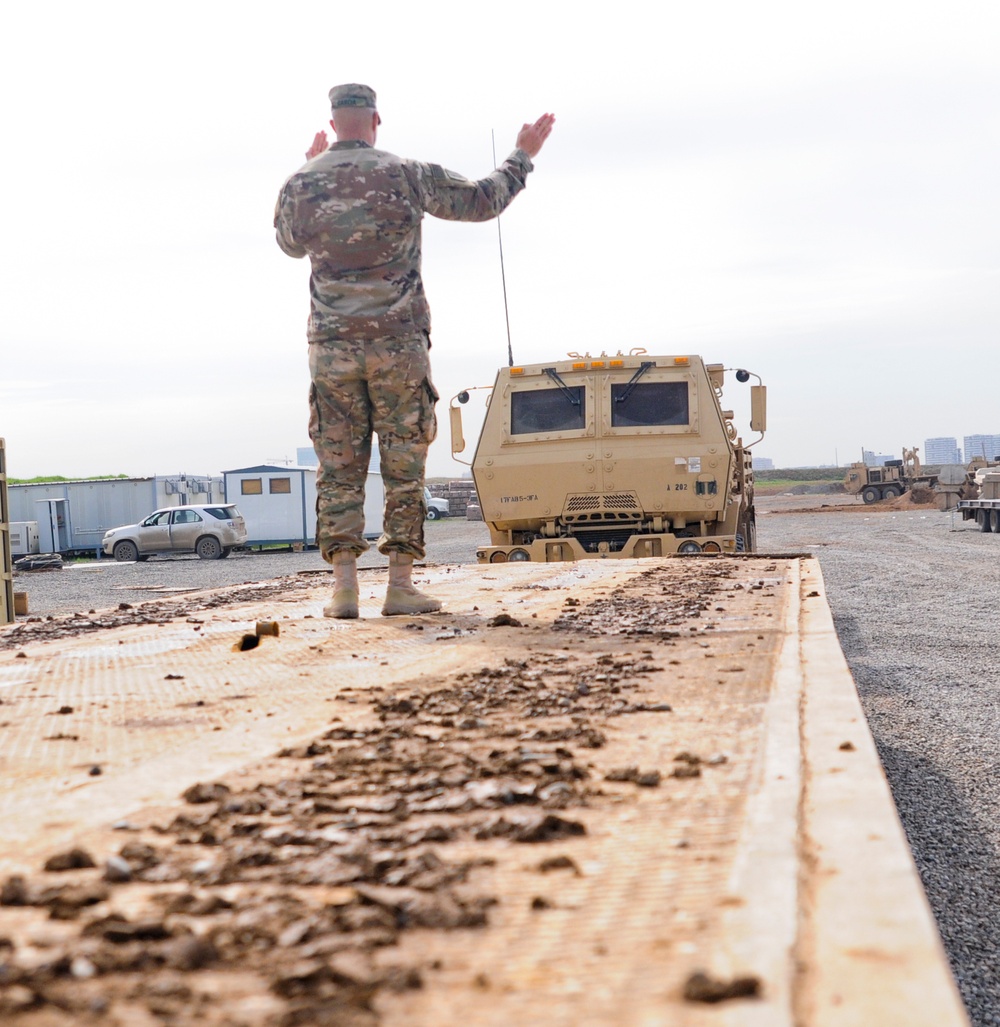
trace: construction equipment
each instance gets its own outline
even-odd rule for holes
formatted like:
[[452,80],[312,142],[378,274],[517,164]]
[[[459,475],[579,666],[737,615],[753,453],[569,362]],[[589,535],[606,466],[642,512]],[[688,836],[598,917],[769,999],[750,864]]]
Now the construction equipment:
[[937,504],[942,511],[958,509],[959,502],[977,498],[980,494],[980,486],[987,462],[977,457],[967,467],[960,465],[945,465],[940,468],[935,489]]
[[843,482],[845,490],[852,495],[860,494],[865,504],[872,504],[884,499],[893,499],[914,488],[934,489],[938,483],[938,474],[924,471],[919,460],[917,446],[910,449],[903,448],[903,459],[886,460],[882,467],[872,467],[863,462],[856,462],[850,465]]
[[[640,347],[627,354],[578,355],[555,363],[501,368],[490,393],[485,419],[471,465],[485,521],[489,524],[492,544],[476,551],[480,563],[646,557],[680,554],[753,552],[756,544],[752,459],[734,424],[734,414],[720,405],[726,368],[721,364],[705,364],[700,356],[649,356]],[[766,427],[766,386],[750,386],[750,428],[762,437]],[[460,405],[469,401],[468,389],[451,400],[452,451],[457,460],[465,448]],[[741,383],[758,376],[739,369],[735,376]]]

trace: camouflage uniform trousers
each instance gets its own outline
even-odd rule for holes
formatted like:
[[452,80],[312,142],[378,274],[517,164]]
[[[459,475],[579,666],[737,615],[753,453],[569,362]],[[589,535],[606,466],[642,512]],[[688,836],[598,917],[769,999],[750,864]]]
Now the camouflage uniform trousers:
[[309,357],[311,377],[309,433],[319,460],[317,476],[317,545],[328,562],[339,552],[363,553],[370,547],[364,537],[364,495],[371,454],[373,432],[377,433],[385,497],[383,532],[377,544],[381,553],[396,551],[421,559],[425,555],[424,535],[425,503],[423,491],[427,449],[436,436],[435,403],[439,397],[431,381],[428,336],[424,333],[376,340],[309,344]]

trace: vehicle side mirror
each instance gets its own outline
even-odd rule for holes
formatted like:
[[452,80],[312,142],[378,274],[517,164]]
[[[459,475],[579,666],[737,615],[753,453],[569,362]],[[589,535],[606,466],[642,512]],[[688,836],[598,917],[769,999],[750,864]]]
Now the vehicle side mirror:
[[461,409],[456,406],[449,407],[451,435],[451,446],[453,455],[463,452],[466,444],[464,438]]
[[750,387],[751,397],[751,411],[750,426],[752,431],[763,434],[766,430],[766,386],[758,385]]

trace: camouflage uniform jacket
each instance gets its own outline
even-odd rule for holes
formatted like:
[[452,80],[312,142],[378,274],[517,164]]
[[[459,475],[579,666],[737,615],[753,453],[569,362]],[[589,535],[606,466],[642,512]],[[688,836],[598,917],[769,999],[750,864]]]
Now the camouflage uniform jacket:
[[522,188],[533,165],[524,150],[516,149],[493,173],[475,182],[435,165],[405,160],[360,141],[335,142],[331,148],[308,162],[285,182],[276,205],[275,225],[278,244],[289,256],[311,259],[309,341],[364,340],[406,335],[430,331],[430,314],[420,274],[422,217],[425,212],[439,218],[461,221],[484,221],[498,216]]

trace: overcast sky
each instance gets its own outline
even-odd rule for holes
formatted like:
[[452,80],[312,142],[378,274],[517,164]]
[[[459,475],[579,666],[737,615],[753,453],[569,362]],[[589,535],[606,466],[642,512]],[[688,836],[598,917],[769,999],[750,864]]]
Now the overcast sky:
[[[626,3],[589,9],[577,3],[424,7],[410,3],[287,5],[176,0],[168,5],[57,2],[5,8],[2,67],[4,232],[0,236],[0,426],[11,476],[210,473],[294,456],[307,443],[307,263],[286,258],[273,241],[272,216],[277,192],[329,115],[326,91],[336,82],[365,81],[378,91],[381,147],[478,177],[492,169],[491,131],[502,160],[522,123],[550,110],[558,120],[525,190],[501,219],[514,356],[524,363],[643,346],[652,354],[694,353],[760,374],[769,388],[769,433],[754,451],[782,466],[857,460],[862,447],[891,454],[931,436],[1000,433],[996,385],[1000,363],[1000,6],[994,2]],[[433,369],[442,398],[491,381],[507,349],[496,224],[451,224],[424,220],[424,273],[433,313]],[[430,475],[458,475],[445,432],[431,450]],[[730,377],[725,401],[742,416],[747,391]]]

